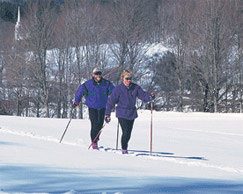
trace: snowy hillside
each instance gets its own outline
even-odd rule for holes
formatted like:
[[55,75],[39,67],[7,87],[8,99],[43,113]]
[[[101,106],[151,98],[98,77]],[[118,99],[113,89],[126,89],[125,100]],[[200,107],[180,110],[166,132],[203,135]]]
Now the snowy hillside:
[[112,115],[112,122],[104,127],[99,144],[105,148],[98,151],[88,149],[90,142],[90,124],[88,119],[82,120],[72,120],[62,144],[58,143],[69,119],[30,118],[7,116],[0,116],[0,194],[38,193],[73,194],[89,193],[96,194],[126,194],[175,193],[189,194],[202,193],[243,193],[243,114],[179,113],[153,112],[153,154],[158,156],[149,156],[150,136],[150,111],[142,111],[136,120],[129,145],[129,155],[123,155],[118,151],[111,151],[116,145],[117,119]]

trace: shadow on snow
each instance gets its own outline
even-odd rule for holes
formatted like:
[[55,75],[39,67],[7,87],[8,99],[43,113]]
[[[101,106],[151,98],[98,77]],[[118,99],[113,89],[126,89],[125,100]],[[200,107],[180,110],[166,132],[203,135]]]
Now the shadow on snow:
[[[163,152],[154,152],[150,153],[150,151],[140,150],[128,150],[128,152],[134,152],[136,156],[141,156],[156,157],[173,158],[180,159],[197,160],[208,160],[203,157],[197,156],[177,156],[173,154],[175,153]],[[120,151],[121,153],[121,149],[117,150],[113,148],[104,148],[105,151],[114,151],[112,152]],[[102,146],[101,148],[103,148]]]
[[25,193],[40,193],[61,194],[70,191],[75,194],[97,194],[102,194],[103,192],[107,194],[113,194],[117,192],[121,192],[125,194],[135,194],[133,193],[146,194],[180,193],[187,194],[199,193],[226,194],[238,194],[243,193],[243,182],[201,179],[177,178],[155,177],[119,177],[99,176],[100,174],[94,174],[68,170],[66,169],[51,168],[38,166],[0,166],[0,191],[14,193],[18,192]]
[[6,146],[10,146],[12,145],[15,146],[13,145],[18,145],[20,144],[10,142],[0,141],[0,145]]

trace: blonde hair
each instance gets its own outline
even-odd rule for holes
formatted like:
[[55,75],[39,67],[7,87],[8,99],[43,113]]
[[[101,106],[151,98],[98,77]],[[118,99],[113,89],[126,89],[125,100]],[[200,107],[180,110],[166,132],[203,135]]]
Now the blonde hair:
[[129,70],[123,70],[122,74],[121,75],[122,80],[125,76],[132,76],[132,72]]

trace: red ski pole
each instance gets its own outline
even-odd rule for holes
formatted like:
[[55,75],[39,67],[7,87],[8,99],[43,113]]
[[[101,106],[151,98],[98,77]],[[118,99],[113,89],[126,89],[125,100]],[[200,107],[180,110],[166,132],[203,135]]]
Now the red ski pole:
[[102,127],[99,132],[94,139],[88,148],[89,150],[90,148],[95,141],[97,139],[105,125],[107,124],[105,123]]
[[153,103],[151,99],[151,125],[150,138],[150,155],[152,155],[152,133],[153,135],[152,130],[152,115]]

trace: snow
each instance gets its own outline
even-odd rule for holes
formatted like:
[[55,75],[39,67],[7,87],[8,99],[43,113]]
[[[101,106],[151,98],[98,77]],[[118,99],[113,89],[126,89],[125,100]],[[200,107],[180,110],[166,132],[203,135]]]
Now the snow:
[[[148,48],[147,49],[146,56],[149,57],[153,57],[155,54],[159,56],[163,56],[165,52],[169,51],[170,50],[161,43],[153,43],[155,44],[151,44],[147,46],[148,45],[144,46]],[[145,49],[146,51],[146,48]]]
[[[73,119],[61,144],[59,142],[69,119],[30,118],[11,116],[0,116],[0,194],[79,194],[83,193],[102,194],[121,194],[186,193],[190,194],[201,193],[243,193],[243,114],[180,113],[172,112],[153,112],[153,152],[160,152],[162,157],[147,156],[123,155],[118,150],[117,153],[92,150],[88,150],[90,143],[90,123],[88,119],[81,120]],[[135,121],[134,127],[129,145],[130,154],[134,150],[149,154],[150,144],[150,129],[151,115],[150,111],[140,111],[139,116]],[[99,144],[105,148],[116,148],[117,119],[112,113],[112,121],[103,128]]]

